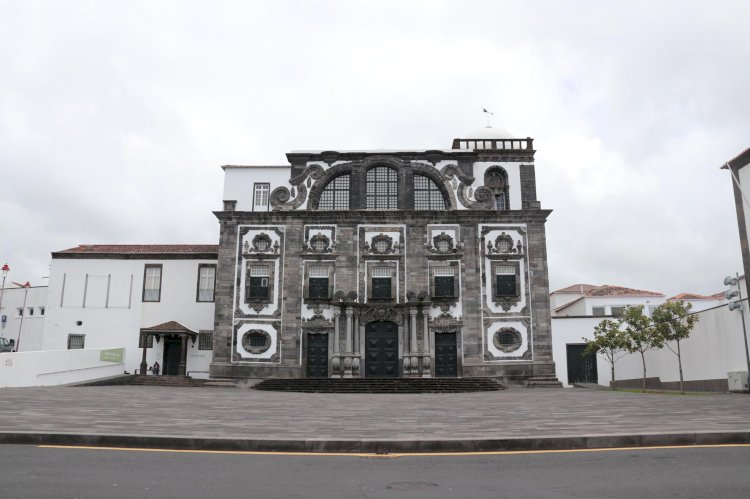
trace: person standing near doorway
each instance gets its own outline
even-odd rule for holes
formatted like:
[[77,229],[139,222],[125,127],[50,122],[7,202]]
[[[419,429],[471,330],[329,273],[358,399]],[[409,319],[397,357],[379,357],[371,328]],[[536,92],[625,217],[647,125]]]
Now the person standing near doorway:
[[159,375],[160,367],[159,363],[157,362],[155,362],[152,368],[152,371],[153,375]]

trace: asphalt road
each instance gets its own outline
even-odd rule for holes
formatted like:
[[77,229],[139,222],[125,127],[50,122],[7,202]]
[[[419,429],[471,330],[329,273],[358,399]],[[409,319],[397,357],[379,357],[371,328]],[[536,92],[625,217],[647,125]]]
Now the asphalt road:
[[638,497],[707,497],[718,498],[750,496],[750,446],[711,448],[639,449],[586,452],[521,453],[505,455],[369,457],[314,455],[309,456],[103,450],[1,445],[0,450],[0,496],[4,498],[187,498],[276,497],[333,498],[340,497],[387,498],[401,497],[460,498],[531,497],[535,498]]

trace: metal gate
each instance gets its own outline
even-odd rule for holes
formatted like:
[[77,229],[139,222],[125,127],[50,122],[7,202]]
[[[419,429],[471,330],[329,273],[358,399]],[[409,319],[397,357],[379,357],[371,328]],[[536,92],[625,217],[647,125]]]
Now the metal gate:
[[579,383],[598,383],[598,377],[596,357],[594,354],[583,355],[586,346],[585,344],[567,344],[567,364],[568,384]]
[[307,372],[306,374],[308,378],[328,378],[328,334],[307,334]]
[[435,333],[435,373],[436,377],[457,377],[457,336],[456,332],[448,332],[444,333]]
[[383,378],[398,377],[399,372],[398,367],[398,327],[394,322],[380,321],[368,323],[365,332],[365,376],[372,378]]

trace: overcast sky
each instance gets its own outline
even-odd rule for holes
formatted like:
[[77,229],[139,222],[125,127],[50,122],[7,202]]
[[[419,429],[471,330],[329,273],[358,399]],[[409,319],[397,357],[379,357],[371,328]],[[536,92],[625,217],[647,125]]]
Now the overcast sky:
[[543,207],[554,210],[546,225],[551,289],[577,283],[614,284],[674,294],[685,291],[708,294],[722,290],[722,277],[741,268],[738,232],[729,174],[718,167],[750,145],[750,1],[607,2],[431,1],[318,2],[0,1],[0,262],[11,265],[9,281],[45,284],[51,252],[85,244],[218,243],[218,223],[211,212],[222,208],[222,164],[286,164],[285,153],[297,149],[449,148],[453,139],[484,125],[483,107],[494,111],[494,125],[535,140],[538,195]]

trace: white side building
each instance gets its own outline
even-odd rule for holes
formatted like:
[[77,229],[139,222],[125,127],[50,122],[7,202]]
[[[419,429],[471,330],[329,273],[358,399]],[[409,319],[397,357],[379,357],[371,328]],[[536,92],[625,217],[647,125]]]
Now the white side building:
[[83,245],[53,253],[41,349],[52,350],[125,347],[125,371],[135,374],[141,367],[143,341],[147,343],[146,362],[150,369],[158,361],[162,374],[185,374],[197,378],[207,378],[212,356],[212,335],[214,327],[214,297],[217,255],[217,245]]
[[39,286],[21,287],[11,282],[8,278],[5,283],[11,286],[2,290],[2,303],[0,303],[0,336],[14,343],[13,349],[19,351],[29,351],[41,349],[44,323],[46,312],[47,286]]

